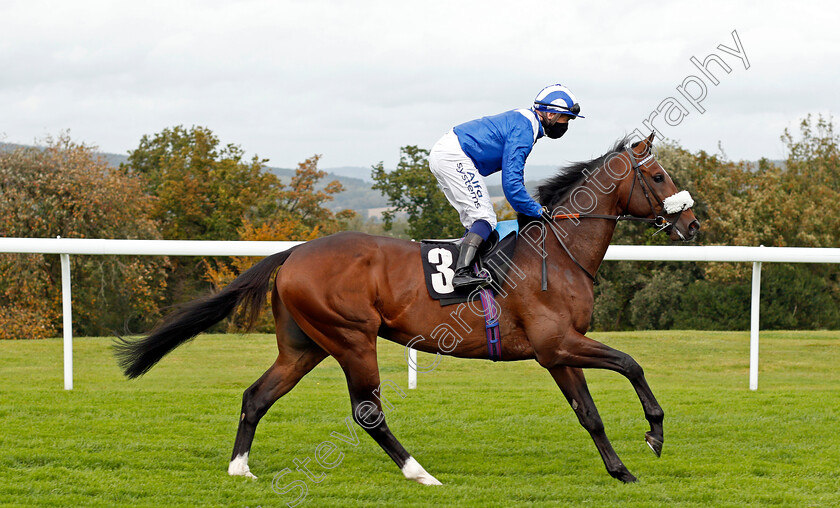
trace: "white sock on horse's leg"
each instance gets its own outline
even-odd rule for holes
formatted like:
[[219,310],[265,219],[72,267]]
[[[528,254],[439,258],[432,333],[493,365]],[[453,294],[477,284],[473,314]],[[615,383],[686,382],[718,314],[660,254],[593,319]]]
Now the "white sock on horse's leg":
[[426,471],[413,457],[409,457],[401,470],[406,478],[416,481],[424,485],[441,485],[443,484]]
[[246,454],[238,455],[230,462],[228,470],[229,475],[234,476],[243,476],[255,479],[258,478],[250,472],[248,464],[248,452],[244,453]]

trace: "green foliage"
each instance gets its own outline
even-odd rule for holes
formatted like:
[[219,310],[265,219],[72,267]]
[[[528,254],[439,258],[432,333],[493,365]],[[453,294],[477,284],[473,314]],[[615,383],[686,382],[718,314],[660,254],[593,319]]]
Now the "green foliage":
[[[127,163],[116,170],[94,154],[93,148],[73,143],[67,135],[48,140],[45,148],[24,147],[0,152],[0,236],[88,238],[235,240],[307,240],[339,231],[354,214],[347,210],[333,214],[325,205],[344,188],[338,181],[320,184],[326,173],[317,169],[318,154],[302,162],[287,185],[265,170],[265,161],[255,156],[249,159],[237,145],[221,146],[217,137],[206,127],[176,127],[142,138],[137,149],[130,152]],[[150,328],[163,307],[195,298],[223,285],[252,264],[254,260],[112,256],[71,256],[74,332],[85,334],[105,334],[114,330]],[[0,338],[41,338],[56,335],[61,326],[59,256],[4,254],[0,256]]]
[[[840,299],[836,293],[837,281],[837,271],[828,266],[810,267],[806,265],[766,263],[762,266],[760,312],[760,329],[840,329],[840,309],[837,304]],[[750,323],[750,308],[751,286],[749,281],[719,282],[701,279],[693,282],[681,296],[674,320],[675,327],[717,330],[748,330]]]
[[810,115],[800,122],[800,138],[796,139],[787,129],[782,137],[790,154],[782,167],[762,158],[757,165],[724,161],[700,152],[697,156],[696,170],[692,176],[708,209],[711,221],[705,226],[704,243],[716,242],[737,245],[754,245],[812,247],[836,247],[840,242],[840,214],[834,203],[840,202],[840,137],[834,133],[832,120],[821,117],[814,119]]
[[[144,135],[136,149],[129,152],[128,162],[120,166],[124,174],[136,176],[143,181],[145,194],[154,197],[150,214],[164,239],[213,240],[238,240],[238,230],[245,220],[272,212],[272,201],[265,196],[279,191],[280,183],[276,176],[261,172],[264,161],[255,156],[250,160],[245,159],[244,152],[236,145],[221,146],[218,138],[206,127],[193,127],[188,130],[180,125],[162,131],[152,136]],[[168,277],[169,281],[165,304],[170,305],[187,301],[208,290],[210,286],[202,280],[206,266],[201,259],[194,257],[174,257]],[[210,265],[225,264],[224,260],[212,260]]]
[[401,147],[400,160],[395,170],[386,173],[382,162],[372,167],[373,188],[381,191],[383,195],[387,196],[389,205],[393,209],[383,214],[385,229],[390,230],[398,212],[405,212],[408,216],[408,233],[412,239],[455,237],[462,236],[464,231],[457,213],[447,200],[429,169],[428,158],[429,151],[412,145]]
[[812,266],[797,264],[786,264],[764,263],[762,269],[760,319],[762,328],[771,329],[840,329],[840,295],[838,281],[839,271],[835,266],[827,265]]
[[[697,243],[705,245],[725,245],[821,247],[838,247],[840,241],[840,181],[840,137],[835,133],[832,119],[807,117],[801,121],[798,138],[786,130],[782,137],[790,154],[782,166],[763,159],[756,164],[730,162],[722,155],[711,155],[703,151],[693,154],[676,145],[665,143],[657,148],[657,158],[679,187],[690,191],[696,202],[693,210],[703,225]],[[749,294],[751,266],[747,264],[708,263],[680,263],[678,270],[688,275],[675,278],[664,263],[613,262],[603,264],[598,275],[603,283],[596,287],[596,304],[592,322],[593,328],[608,330],[640,328],[684,327],[708,329],[743,329],[749,326]],[[805,265],[765,264],[763,268],[761,328],[840,328],[837,314],[840,307],[840,268],[836,265]],[[643,226],[619,224],[613,240],[615,244],[653,245],[668,242],[664,235],[650,236],[651,231]],[[668,316],[658,314],[657,309],[665,305],[661,292],[675,291]]]
[[236,240],[243,221],[262,218],[275,212],[278,206],[275,199],[282,186],[276,176],[263,170],[265,161],[256,156],[247,161],[242,148],[232,144],[221,147],[219,140],[209,129],[198,126],[188,130],[181,126],[162,130],[153,136],[143,135],[137,149],[129,151],[128,163],[121,166],[127,174],[143,175],[146,192],[156,197],[152,216],[158,223],[164,239],[215,240]]
[[346,210],[335,214],[323,205],[344,189],[338,181],[329,182],[322,189],[317,185],[327,174],[316,167],[321,156],[316,155],[301,163],[288,184],[283,184],[278,177],[265,169],[266,160],[255,156],[248,160],[240,146],[229,144],[222,147],[217,137],[206,127],[194,126],[188,130],[180,125],[150,136],[144,134],[137,149],[130,152],[127,163],[121,166],[124,173],[143,176],[147,193],[155,196],[152,217],[158,221],[163,237],[169,239],[212,240],[238,240],[244,225],[258,226],[278,220],[295,220],[302,228],[300,236],[308,237],[312,229],[317,227],[327,234],[340,230],[342,221],[352,216],[352,212]]
[[[154,202],[143,194],[140,179],[113,170],[95,155],[92,147],[74,143],[65,133],[55,139],[47,139],[44,148],[26,147],[0,153],[0,235],[14,237],[61,238],[108,238],[153,239],[159,237],[154,223],[148,216]],[[71,256],[74,332],[85,334],[99,334],[129,326],[148,326],[147,318],[161,302],[161,295],[166,283],[164,275],[167,261],[159,258],[120,256]],[[0,258],[0,338],[41,338],[55,335],[61,326],[60,303],[60,265],[58,255],[40,255],[3,254]]]
[[[321,234],[331,234],[340,230],[346,221],[354,217],[355,213],[350,210],[344,210],[334,214],[324,205],[333,199],[334,195],[343,191],[344,187],[339,181],[335,180],[328,183],[322,188],[318,188],[317,184],[328,174],[324,171],[320,170],[316,167],[321,156],[316,155],[299,164],[297,169],[288,186],[281,184],[279,193],[274,204],[278,207],[276,212],[285,218],[294,220],[311,230],[306,235],[311,235],[312,230],[319,229]],[[272,216],[270,220],[276,220],[276,216]]]
[[[317,185],[326,173],[317,169],[317,164],[320,156],[316,155],[297,165],[297,169],[288,186],[281,185],[277,198],[278,211],[273,216],[264,218],[260,223],[253,223],[248,219],[239,231],[239,239],[246,241],[308,241],[323,235],[333,233],[346,226],[348,221],[355,219],[355,213],[347,210],[335,214],[322,205],[343,189],[339,181],[332,181],[322,188]],[[260,258],[246,257],[234,257],[226,264],[217,264],[205,259],[203,263],[206,272],[204,277],[217,292],[234,280],[239,275],[255,264]],[[246,316],[232,315],[217,327],[230,331],[245,330],[249,321]],[[256,324],[256,330],[269,332],[275,330],[273,317],[267,307]]]
[[[145,192],[154,197],[151,213],[165,239],[212,240],[241,240],[244,234],[256,236],[261,240],[304,240],[339,231],[353,212],[345,211],[335,214],[324,205],[344,188],[336,180],[321,188],[317,185],[327,174],[317,168],[318,154],[300,164],[290,182],[285,184],[265,167],[266,160],[255,155],[249,159],[238,145],[230,144],[222,146],[217,136],[208,128],[175,126],[151,136],[143,135],[137,148],[129,153],[128,162],[120,167],[125,174],[139,176],[145,183]],[[204,260],[196,257],[173,258],[166,303],[172,304],[190,300],[213,288],[219,289],[239,273],[239,269],[251,265],[224,259]]]
[[[750,325],[750,284],[741,282],[735,283],[715,282],[699,279],[689,285],[679,299],[679,305],[673,309],[675,322],[679,328],[690,329],[717,330],[748,330]],[[762,320],[762,327],[766,328],[766,320]]]
[[683,271],[662,269],[652,272],[649,277],[645,280],[646,284],[638,291],[634,295],[630,303],[630,319],[635,329],[669,329],[674,328],[674,315],[675,305],[679,303],[681,294],[685,288],[689,274]]

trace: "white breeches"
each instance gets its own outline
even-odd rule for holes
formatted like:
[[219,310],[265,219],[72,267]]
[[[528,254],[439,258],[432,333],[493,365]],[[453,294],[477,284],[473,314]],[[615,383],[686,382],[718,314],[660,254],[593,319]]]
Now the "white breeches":
[[459,214],[461,222],[467,230],[476,221],[481,219],[486,221],[490,224],[491,228],[495,228],[497,220],[484,179],[478,171],[470,158],[461,149],[457,136],[451,129],[433,147],[429,156],[429,162],[431,171],[437,179],[440,186],[448,200],[455,208]]

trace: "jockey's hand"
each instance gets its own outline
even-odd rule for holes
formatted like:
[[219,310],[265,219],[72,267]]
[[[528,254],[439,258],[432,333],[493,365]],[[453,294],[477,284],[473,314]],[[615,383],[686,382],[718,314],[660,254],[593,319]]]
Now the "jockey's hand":
[[543,206],[541,210],[541,218],[542,218],[547,221],[552,221],[553,219],[553,214],[548,207],[544,206]]

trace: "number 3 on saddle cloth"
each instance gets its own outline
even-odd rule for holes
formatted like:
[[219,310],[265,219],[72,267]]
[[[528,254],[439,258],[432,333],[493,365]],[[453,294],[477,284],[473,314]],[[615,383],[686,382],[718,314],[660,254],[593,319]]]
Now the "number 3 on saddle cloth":
[[[457,304],[480,299],[483,305],[490,360],[497,361],[501,359],[501,348],[498,321],[498,308],[494,299],[494,292],[505,295],[504,283],[512,266],[512,258],[518,232],[518,224],[516,220],[499,222],[487,241],[483,243],[472,268],[478,273],[483,270],[490,274],[491,283],[479,288],[471,287],[459,289],[453,288],[452,281],[461,239],[435,240],[422,240],[421,245],[422,262],[427,290],[432,298],[439,301],[442,306]],[[518,272],[518,268],[512,268]]]

